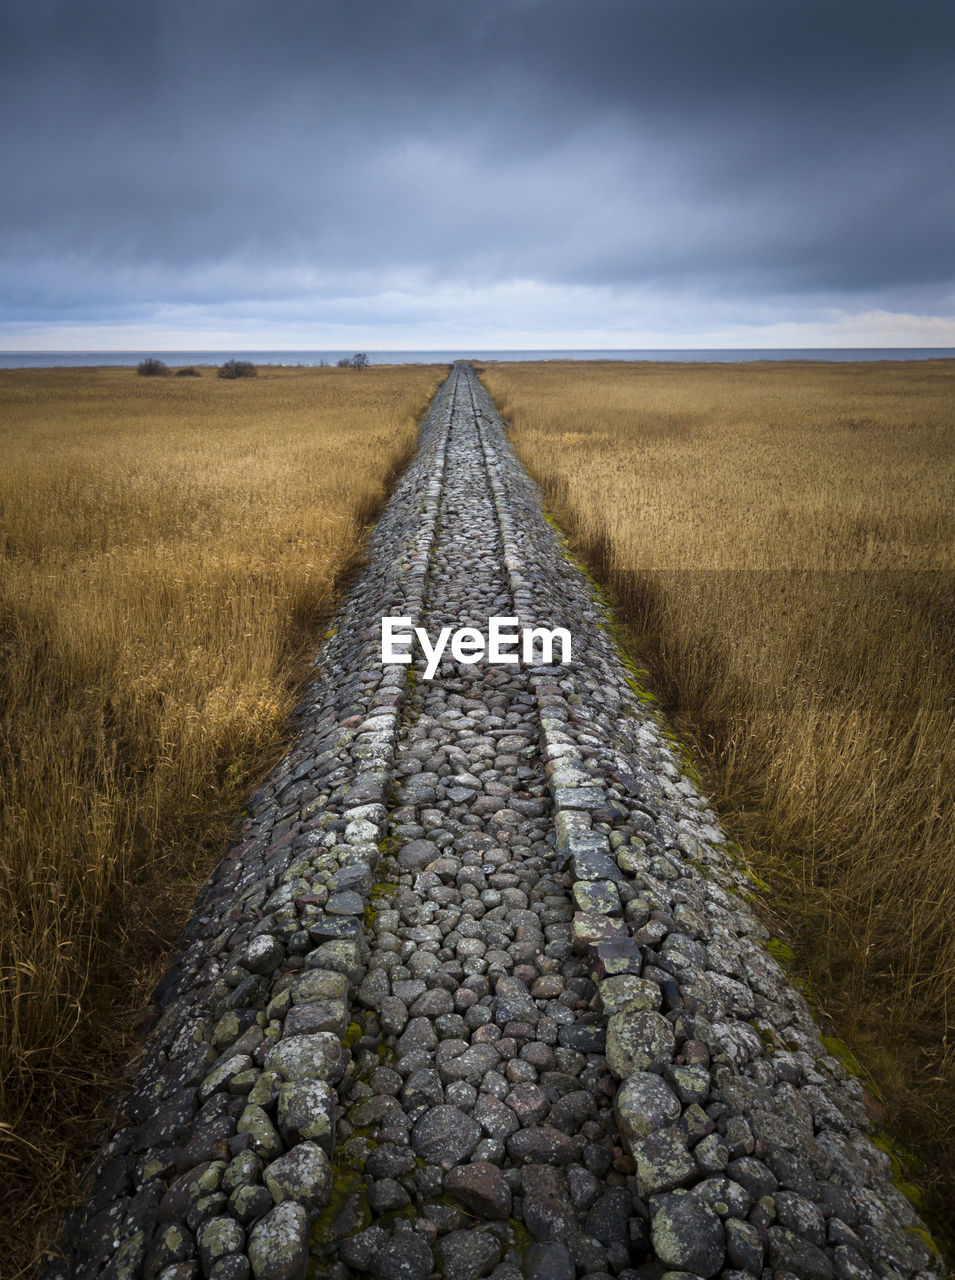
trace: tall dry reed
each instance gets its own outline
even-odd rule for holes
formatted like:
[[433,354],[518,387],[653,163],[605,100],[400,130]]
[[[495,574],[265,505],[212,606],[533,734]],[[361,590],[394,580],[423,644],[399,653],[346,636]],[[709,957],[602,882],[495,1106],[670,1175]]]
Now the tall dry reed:
[[586,561],[611,589],[635,650],[701,761],[712,792],[773,891],[767,906],[781,914],[818,997],[864,1056],[900,1134],[915,1134],[931,1165],[926,1174],[945,1213],[955,1208],[955,928],[955,744],[952,731],[955,708],[955,367],[952,362],[897,364],[607,364],[492,365],[483,377],[513,429],[515,446]]
[[365,524],[382,503],[390,480],[415,449],[417,419],[444,373],[435,367],[266,371],[253,380],[138,378],[132,369],[0,372],[0,1184],[0,1271],[10,1276],[29,1263],[48,1218],[70,1194],[70,1160],[89,1138],[91,1111],[123,1060],[134,1013],[181,920],[193,888],[220,848],[251,777],[281,750],[283,727],[342,576],[357,560]]

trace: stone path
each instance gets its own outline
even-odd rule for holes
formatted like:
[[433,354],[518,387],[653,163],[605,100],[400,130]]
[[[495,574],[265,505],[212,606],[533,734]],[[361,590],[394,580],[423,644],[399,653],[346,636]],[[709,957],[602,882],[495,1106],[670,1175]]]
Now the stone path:
[[[628,677],[588,580],[566,559],[471,367],[457,364],[423,424],[419,451],[374,534],[369,567],[346,601],[299,714],[299,733],[287,759],[252,799],[237,841],[200,895],[181,955],[155,994],[156,1021],[90,1181],[90,1199],[68,1224],[46,1280],[137,1277],[153,1280],[294,1280],[372,1275],[377,1280],[519,1280],[796,1277],[800,1280],[893,1280],[942,1274],[913,1210],[887,1177],[888,1158],[869,1139],[861,1087],[825,1049],[806,1003],[764,948],[766,933],[746,904],[749,883],[730,858],[717,821]],[[440,626],[486,628],[491,615],[572,632],[573,661],[547,667],[442,661],[433,680],[379,660],[381,616],[408,616],[435,636]]]

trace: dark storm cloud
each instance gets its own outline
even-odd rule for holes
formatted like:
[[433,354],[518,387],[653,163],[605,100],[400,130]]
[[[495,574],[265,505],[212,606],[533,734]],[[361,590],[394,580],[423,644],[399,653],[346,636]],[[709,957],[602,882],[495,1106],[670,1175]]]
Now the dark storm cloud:
[[348,5],[284,0],[71,0],[3,0],[0,39],[0,157],[5,191],[0,218],[3,318],[11,325],[79,316],[117,321],[157,303],[207,307],[266,303],[370,297],[385,289],[419,295],[450,280],[474,287],[524,279],[548,286],[732,291],[740,300],[811,295],[837,306],[950,307],[955,258],[950,130],[955,110],[955,7],[948,3],[667,0],[353,0]]

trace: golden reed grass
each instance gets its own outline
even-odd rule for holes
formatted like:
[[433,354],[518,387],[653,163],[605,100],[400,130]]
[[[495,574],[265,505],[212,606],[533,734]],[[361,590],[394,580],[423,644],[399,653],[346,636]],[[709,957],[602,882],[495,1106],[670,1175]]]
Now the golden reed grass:
[[887,1106],[892,1127],[927,1154],[925,1173],[941,1215],[955,1211],[955,842],[955,652],[955,363],[911,364],[504,364],[488,367],[483,378],[513,429],[512,441],[583,558],[610,588],[638,657],[648,666],[668,709],[697,753],[712,792],[758,873],[770,881],[778,931],[788,931],[819,1000],[859,1050]]
[[0,975],[0,1269],[8,1277],[30,1264],[71,1191],[71,1160],[91,1137],[90,1116],[128,1052],[130,1026],[188,906],[189,895],[227,838],[228,823],[256,771],[280,753],[283,727],[343,575],[356,563],[364,527],[416,445],[416,422],[443,375],[441,368],[263,370],[255,380],[138,378],[132,369],[4,371],[0,377]]

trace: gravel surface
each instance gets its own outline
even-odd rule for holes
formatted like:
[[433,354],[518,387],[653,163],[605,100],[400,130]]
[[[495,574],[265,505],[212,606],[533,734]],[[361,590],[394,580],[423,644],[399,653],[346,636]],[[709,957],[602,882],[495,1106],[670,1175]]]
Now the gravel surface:
[[[861,1087],[826,1050],[806,1003],[765,948],[766,932],[746,904],[751,885],[730,856],[716,816],[684,773],[658,717],[631,682],[590,581],[567,559],[471,367],[457,364],[423,423],[419,451],[375,531],[368,568],[350,594],[320,655],[289,756],[251,800],[236,842],[201,893],[179,957],[154,995],[155,1021],[109,1139],[89,1172],[89,1198],[67,1223],[45,1279],[274,1280],[368,1275],[385,1280],[518,1280],[794,1277],[810,1280],[890,1280],[943,1274],[914,1210],[890,1180],[887,1155],[872,1143]],[[491,615],[572,632],[573,661],[555,666],[468,664],[445,655],[431,681],[424,665],[380,664],[381,616],[408,616],[435,636],[441,626],[487,628]]]

